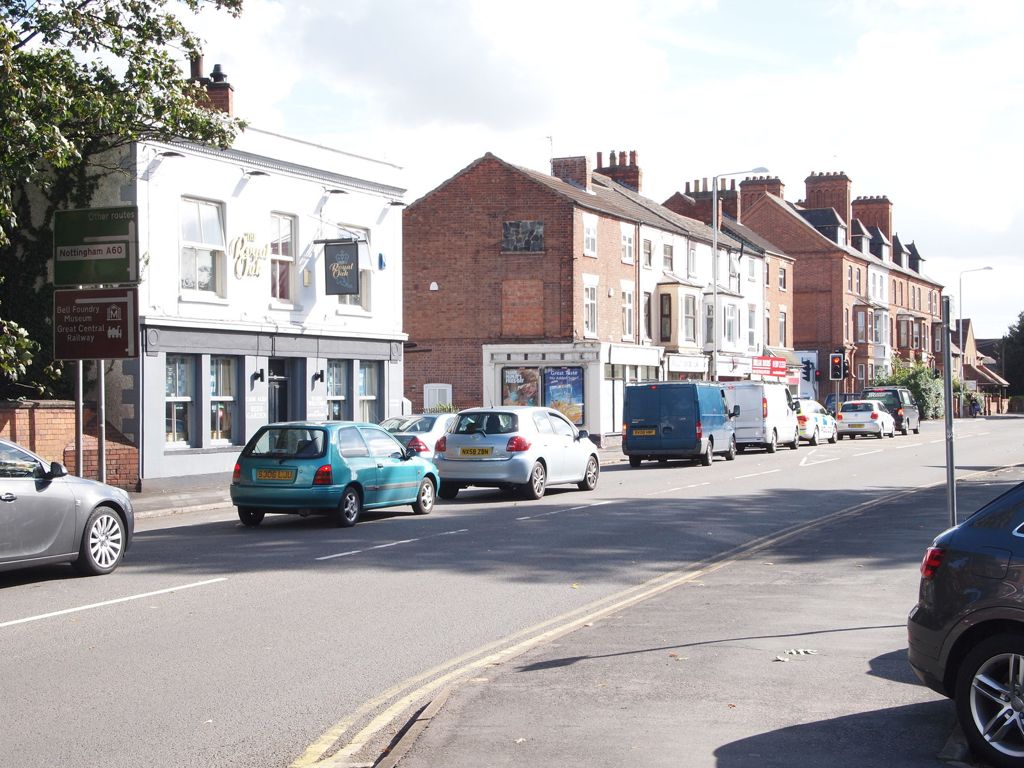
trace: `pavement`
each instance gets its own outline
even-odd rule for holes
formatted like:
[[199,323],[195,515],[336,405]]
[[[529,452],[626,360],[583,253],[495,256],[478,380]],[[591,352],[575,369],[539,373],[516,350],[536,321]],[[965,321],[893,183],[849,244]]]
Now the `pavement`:
[[[378,768],[465,768],[527,766],[739,768],[847,766],[862,768],[973,766],[955,720],[953,704],[918,683],[906,660],[906,617],[917,598],[920,559],[934,536],[947,526],[944,487],[860,511],[706,570],[655,597],[586,623],[572,632],[466,678],[440,696],[394,740]],[[1024,478],[1024,468],[1018,467],[959,483],[958,504],[964,515]]]

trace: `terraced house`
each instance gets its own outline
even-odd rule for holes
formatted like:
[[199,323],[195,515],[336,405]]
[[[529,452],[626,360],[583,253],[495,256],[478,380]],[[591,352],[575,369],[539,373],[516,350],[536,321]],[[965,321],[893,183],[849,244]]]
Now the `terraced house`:
[[674,212],[642,195],[642,175],[635,152],[611,153],[608,162],[598,153],[596,170],[584,156],[552,159],[552,175],[514,165],[488,153],[409,206],[403,218],[405,328],[411,343],[405,362],[406,393],[416,409],[450,403],[459,407],[499,404],[545,404],[557,407],[605,445],[618,440],[624,385],[639,380],[708,376],[715,292],[718,300],[718,355],[729,362],[721,378],[749,378],[754,359],[763,355],[763,262],[752,252],[741,255],[739,241],[723,232],[719,238],[719,291],[712,291],[712,230],[707,224]]

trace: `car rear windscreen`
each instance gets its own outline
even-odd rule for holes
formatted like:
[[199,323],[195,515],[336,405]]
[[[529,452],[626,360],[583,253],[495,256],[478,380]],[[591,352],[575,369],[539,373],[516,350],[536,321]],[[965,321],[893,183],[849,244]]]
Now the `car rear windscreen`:
[[493,434],[506,434],[518,432],[518,419],[515,414],[504,412],[474,412],[460,415],[452,431],[453,434],[472,434],[476,433]]
[[269,427],[256,435],[246,448],[245,455],[259,457],[264,456],[278,458],[308,458],[319,457],[324,454],[326,435],[323,430],[303,427]]

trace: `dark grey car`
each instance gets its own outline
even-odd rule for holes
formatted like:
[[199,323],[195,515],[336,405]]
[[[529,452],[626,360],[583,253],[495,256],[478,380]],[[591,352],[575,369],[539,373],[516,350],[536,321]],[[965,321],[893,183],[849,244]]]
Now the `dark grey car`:
[[108,574],[118,566],[131,542],[134,530],[133,506],[126,491],[102,483],[69,475],[62,464],[47,461],[14,443],[0,439],[0,571],[58,562],[70,562],[81,573],[91,575]]
[[921,417],[919,406],[908,388],[897,386],[884,386],[880,385],[865,388],[861,395],[861,399],[876,399],[882,402],[893,417],[895,422],[896,430],[906,436],[911,429],[915,434],[919,434]]
[[909,660],[918,677],[935,691],[954,699],[962,730],[976,755],[994,765],[1024,767],[1024,482],[996,498],[959,525],[940,534],[929,547],[922,562],[919,600],[908,618]]

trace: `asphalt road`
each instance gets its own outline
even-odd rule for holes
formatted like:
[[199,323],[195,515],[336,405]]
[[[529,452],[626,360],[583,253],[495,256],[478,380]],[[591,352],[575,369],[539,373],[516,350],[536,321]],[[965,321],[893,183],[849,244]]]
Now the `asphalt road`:
[[[613,602],[652,581],[788,528],[899,490],[941,484],[945,477],[942,423],[926,422],[921,434],[882,440],[864,439],[770,455],[751,451],[731,463],[720,459],[707,468],[681,463],[608,466],[594,492],[554,488],[539,502],[522,502],[488,490],[464,490],[454,502],[441,502],[430,517],[414,517],[403,510],[370,515],[354,529],[332,529],[322,519],[270,518],[255,531],[239,525],[231,508],[139,522],[136,542],[119,572],[106,578],[72,578],[65,566],[0,574],[0,634],[5,652],[0,660],[0,707],[6,724],[0,732],[0,763],[26,767],[59,765],[150,766],[304,766],[351,740],[373,715],[400,712],[402,695],[417,692],[482,658]],[[969,420],[957,424],[957,463],[962,475],[1015,463],[1020,460],[1024,420]],[[945,527],[945,507],[924,515],[924,540]],[[369,737],[373,744],[394,732],[390,722]],[[805,556],[813,558],[818,545],[809,537]]]

